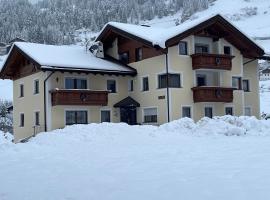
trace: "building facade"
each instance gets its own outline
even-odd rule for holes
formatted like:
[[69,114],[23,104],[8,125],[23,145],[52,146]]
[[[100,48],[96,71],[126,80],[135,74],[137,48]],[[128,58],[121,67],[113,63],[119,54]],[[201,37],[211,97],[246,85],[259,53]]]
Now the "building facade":
[[[44,45],[15,43],[1,72],[1,77],[14,80],[14,127],[15,143],[41,132],[62,128],[68,125],[107,122],[135,124],[153,124],[158,125],[184,117],[190,117],[196,121],[204,117],[231,115],[239,116],[244,115],[260,117],[258,67],[258,59],[264,55],[263,50],[221,16],[217,15],[191,24],[182,25],[171,30],[165,35],[150,27],[112,23],[107,24],[95,40],[104,46],[99,50],[93,47],[92,52],[104,54],[104,58],[93,57],[90,53],[74,57],[75,53],[70,53],[64,49]],[[83,58],[90,65],[84,66]],[[44,54],[48,56],[40,56]]]

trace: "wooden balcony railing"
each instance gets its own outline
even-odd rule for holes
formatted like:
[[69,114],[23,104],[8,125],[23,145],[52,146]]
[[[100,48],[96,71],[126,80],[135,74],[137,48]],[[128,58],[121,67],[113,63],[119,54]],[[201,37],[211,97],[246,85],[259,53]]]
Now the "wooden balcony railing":
[[192,56],[191,54],[192,60],[192,64],[193,70],[200,69],[214,69],[227,70],[231,70],[232,68],[232,58],[233,60],[234,56],[227,55],[213,54],[193,54]]
[[192,88],[193,92],[193,98],[195,103],[200,102],[227,102],[225,103],[233,102],[233,92],[234,88],[213,87],[202,86],[204,87],[196,87]]
[[52,106],[61,105],[82,105],[101,106],[107,106],[108,102],[108,91],[96,91],[90,90],[62,89],[55,89],[49,92],[51,93]]

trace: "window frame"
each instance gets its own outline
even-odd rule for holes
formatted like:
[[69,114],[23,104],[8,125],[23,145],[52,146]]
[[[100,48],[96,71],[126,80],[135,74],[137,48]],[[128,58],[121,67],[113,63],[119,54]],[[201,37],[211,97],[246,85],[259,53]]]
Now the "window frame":
[[[169,84],[168,88],[182,88],[182,73],[169,73],[168,75],[169,77],[169,81],[168,79]],[[158,74],[157,80],[158,82],[157,87],[158,89],[162,89],[167,88],[167,80],[166,81],[166,82],[165,86],[162,86],[161,83],[162,83],[161,78],[162,76],[166,76],[164,77],[167,79],[167,74],[165,73],[160,73],[162,74]],[[174,76],[175,75],[179,76],[179,86],[172,86],[171,82],[170,81],[170,76]]]
[[[224,55],[232,55],[232,47],[227,45],[224,45],[223,47],[223,51]],[[230,52],[229,54],[225,53],[225,48],[228,48]]]
[[[79,77],[65,77],[64,80],[64,85],[65,89],[70,90],[84,90],[88,89],[88,80],[87,78]],[[86,81],[86,88],[78,88],[78,86],[77,81],[80,80]],[[72,79],[73,80],[74,88],[67,88],[67,82],[65,82],[69,79]]]
[[[146,92],[150,90],[149,80],[149,76],[143,76],[141,79],[142,83],[141,88],[142,92]],[[147,86],[147,89],[145,89],[144,84],[144,80],[147,79],[147,84],[148,82]]]
[[[207,117],[212,119],[214,116],[214,110],[213,106],[204,106],[204,117]],[[211,117],[207,116],[206,115],[206,110],[207,108],[211,108],[212,112],[211,114],[212,116]]]
[[[157,124],[158,122],[158,108],[156,107],[146,107],[142,109],[142,115],[143,123],[146,124]],[[155,121],[146,121],[145,118],[146,117],[145,112],[146,109],[156,109],[156,113],[156,116]],[[154,115],[147,115],[152,117],[155,116],[155,115]]]
[[[232,87],[233,88],[236,90],[242,90],[242,77],[238,76],[232,76],[232,85],[231,83]],[[238,87],[234,87],[233,84],[233,79],[238,79]]]
[[[36,95],[40,93],[40,88],[39,79],[35,79],[34,82],[34,89],[33,87],[34,91],[34,93],[33,91],[34,95]],[[37,85],[36,86],[36,84],[37,84]]]
[[[118,91],[117,85],[117,81],[114,79],[107,79],[106,82],[106,87],[110,94],[116,94]],[[108,86],[108,82],[111,81],[113,81],[115,85],[114,90],[115,88],[115,91],[109,90]]]
[[191,105],[184,105],[182,106],[181,107],[181,117],[183,118],[187,116],[183,116],[184,112],[183,113],[184,109],[185,108],[189,108],[190,116],[191,117],[187,117],[192,119],[193,117],[193,113],[192,115],[193,109]]
[[128,92],[133,92],[134,90],[134,81],[135,80],[131,79],[129,80],[128,81]]
[[[234,107],[232,106],[225,106],[224,112],[225,110],[225,115],[229,115],[234,116]],[[232,109],[232,114],[227,114],[227,109]]]
[[143,48],[141,47],[137,47],[139,48],[135,48],[135,61],[137,62],[143,60]]
[[[88,114],[88,110],[81,110],[77,109],[71,110],[73,109],[68,109],[66,110],[65,111],[65,125],[67,126],[79,124],[87,124],[89,123]],[[78,117],[77,113],[79,112],[86,112],[86,123],[77,123],[78,121],[77,117]],[[75,120],[76,122],[72,124],[73,123],[69,123],[68,125],[67,120],[67,112],[75,112]]]
[[[112,121],[112,113],[111,109],[101,109],[100,112],[100,122],[103,123],[108,122],[106,123],[111,123]],[[102,121],[102,112],[109,112],[109,120],[110,118],[109,122],[107,121]]]
[[[34,114],[34,126],[40,126],[40,111],[35,111]],[[37,119],[37,115],[38,113],[38,117]],[[38,123],[37,124],[37,122],[38,122]]]
[[20,113],[20,122],[19,127],[23,128],[25,125],[25,114],[24,113]]
[[[250,80],[248,79],[243,79],[242,82],[242,88],[244,92],[250,92],[251,91],[250,88]],[[244,88],[244,84],[245,86],[244,82],[248,83],[247,84],[247,88]]]
[[24,96],[24,84],[22,83],[20,84],[19,85],[19,98],[23,98]]
[[[194,50],[195,54],[210,54],[210,45],[209,44],[201,43],[195,43],[194,46]],[[198,47],[202,47],[205,48],[206,47],[207,48],[207,52],[196,52],[196,48]]]
[[[178,55],[183,56],[187,56],[188,54],[188,42],[186,41],[180,41],[178,44]],[[181,44],[185,44],[185,50],[184,54],[182,54],[180,48],[181,50],[180,46]]]

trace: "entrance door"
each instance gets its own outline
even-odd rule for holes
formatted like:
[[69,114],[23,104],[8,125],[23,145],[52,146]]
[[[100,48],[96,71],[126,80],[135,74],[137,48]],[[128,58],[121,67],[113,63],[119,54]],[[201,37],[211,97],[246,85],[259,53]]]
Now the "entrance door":
[[126,124],[132,125],[136,125],[137,123],[137,112],[136,107],[122,107],[121,109],[120,107],[121,122],[128,123]]

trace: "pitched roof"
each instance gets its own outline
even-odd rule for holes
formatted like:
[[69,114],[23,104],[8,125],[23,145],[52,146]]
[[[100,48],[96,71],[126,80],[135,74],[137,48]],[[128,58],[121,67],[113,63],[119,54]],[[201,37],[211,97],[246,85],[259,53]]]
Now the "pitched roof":
[[120,107],[140,107],[140,104],[135,100],[129,96],[128,97],[115,104],[114,107],[117,107],[115,108]]
[[245,43],[250,45],[254,51],[256,50],[261,57],[264,53],[264,50],[254,41],[246,35],[237,27],[230,22],[224,17],[219,14],[214,15],[210,15],[206,17],[199,18],[194,20],[185,22],[181,25],[169,28],[162,28],[142,26],[122,23],[114,22],[110,22],[106,24],[97,37],[96,41],[102,41],[103,38],[108,36],[111,31],[127,36],[133,39],[137,39],[147,45],[158,46],[163,49],[168,47],[174,45],[174,40],[180,40],[201,30],[216,23],[219,25],[219,28],[227,29],[234,32],[236,34],[230,36],[230,39],[236,41],[236,37],[240,37],[241,41]]
[[30,59],[42,69],[45,70],[58,70],[81,71],[113,73],[130,74],[136,74],[136,70],[130,67],[117,62],[110,59],[109,60],[95,57],[91,52],[81,47],[59,46],[39,44],[33,43],[19,42],[15,42],[5,62],[4,63],[2,72],[8,64],[12,56],[13,51],[17,50],[22,54]]

